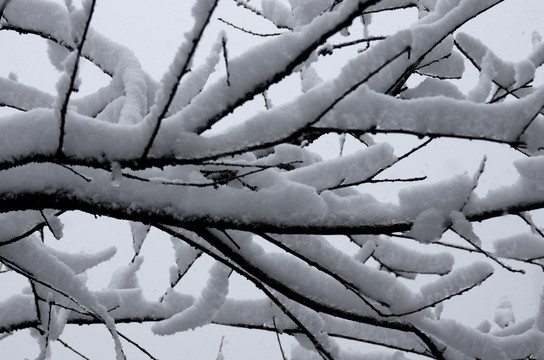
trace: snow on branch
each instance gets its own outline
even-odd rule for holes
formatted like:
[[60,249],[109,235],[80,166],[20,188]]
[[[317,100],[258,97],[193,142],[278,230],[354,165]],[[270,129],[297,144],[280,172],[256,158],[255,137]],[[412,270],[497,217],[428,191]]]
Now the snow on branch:
[[[54,96],[32,82],[19,81],[9,68],[0,83],[0,282],[12,275],[24,280],[28,288],[8,294],[0,302],[0,334],[28,328],[36,329],[40,359],[55,351],[54,341],[78,349],[61,338],[75,324],[101,325],[111,334],[117,359],[126,357],[121,338],[151,358],[165,358],[117,330],[116,324],[150,322],[154,334],[167,335],[215,324],[275,334],[284,358],[342,358],[403,359],[411,354],[437,359],[534,359],[542,357],[542,308],[515,324],[509,300],[500,300],[495,330],[489,321],[476,328],[453,319],[447,308],[461,299],[468,299],[507,271],[518,280],[544,267],[544,236],[541,211],[544,206],[544,88],[538,81],[544,48],[535,33],[533,50],[515,64],[502,59],[475,33],[466,34],[463,25],[503,1],[365,0],[232,1],[236,9],[216,0],[196,1],[185,37],[160,83],[144,70],[137,53],[102,34],[93,1],[85,1],[81,9],[44,0],[0,1],[0,36],[16,32],[44,44],[44,60],[62,73]],[[97,226],[108,246],[101,247],[72,230],[80,212],[129,222],[124,238],[106,226]],[[501,235],[475,223],[509,217],[517,219],[520,231]],[[449,80],[465,77],[465,58],[481,72],[472,90]],[[407,21],[394,33],[379,28],[380,19],[399,14]],[[78,70],[84,58],[106,76],[102,84]],[[348,349],[350,343],[375,345],[398,353],[359,353]],[[193,292],[190,284],[194,276],[201,278],[211,260],[207,284]],[[279,334],[289,334],[298,344],[288,356]],[[97,290],[85,281],[98,275],[110,286]],[[161,249],[161,236],[170,236],[171,248]],[[258,294],[247,299],[239,281]],[[148,25],[145,36],[161,37]],[[2,50],[8,56],[13,46],[9,40]],[[62,248],[70,241],[81,250]],[[222,345],[219,357],[229,351]]]

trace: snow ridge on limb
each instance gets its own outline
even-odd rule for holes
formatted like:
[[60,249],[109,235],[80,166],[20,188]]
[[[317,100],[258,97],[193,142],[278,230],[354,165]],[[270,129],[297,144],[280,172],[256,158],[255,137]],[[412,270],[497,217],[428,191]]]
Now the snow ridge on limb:
[[115,247],[110,247],[95,253],[91,254],[80,252],[82,253],[68,253],[55,249],[47,247],[48,252],[49,252],[56,257],[62,262],[68,266],[76,275],[82,273],[87,270],[96,266],[112,258],[116,254],[117,250]]
[[[179,142],[166,138],[160,143],[183,144],[187,144],[187,150],[180,148],[166,148],[161,151],[154,152],[154,156],[159,156],[178,152],[176,150],[187,152],[186,159],[193,161],[199,158],[209,158],[240,151],[260,144],[263,146],[271,141],[280,141],[276,139],[259,139],[258,141],[248,142],[248,135],[255,134],[254,130],[258,130],[259,126],[255,126],[245,130],[237,129],[238,132],[242,130],[244,134],[245,140],[241,142],[239,137],[233,137],[229,142],[237,145],[234,147],[231,145],[225,144],[225,140],[221,141],[224,136],[210,140],[200,139],[188,136]],[[454,130],[445,129],[446,124],[455,124],[455,121],[441,121],[439,125],[434,128],[423,122],[418,126],[411,129],[402,127],[399,123],[391,123],[391,126],[373,122],[365,125],[358,125],[355,127],[344,126],[337,129],[363,131],[367,130],[394,131],[400,131],[419,134],[430,133],[437,135],[464,137],[485,138],[489,137],[493,140],[510,142],[517,140],[511,135],[505,138],[503,134],[500,138],[495,134],[481,136],[480,130],[488,132],[490,123],[482,124],[471,120],[471,123],[461,127],[465,132],[459,133]],[[140,148],[143,134],[140,130],[134,133],[131,129],[129,137],[126,128],[108,127],[96,127],[88,128],[87,122],[83,122],[74,128],[74,132],[83,132],[94,135],[87,138],[100,138],[105,140],[111,150],[101,148],[100,151],[104,154],[106,159],[115,159],[120,160],[130,158],[135,158],[136,151],[126,152],[127,148]],[[96,151],[96,144],[89,144],[83,145],[89,150],[85,152],[78,151],[72,154],[85,157],[90,156]],[[126,137],[127,142],[134,142],[130,145],[126,144],[125,151],[121,151],[121,149],[116,149],[117,143],[114,139],[120,136]],[[174,128],[164,131],[165,133],[174,134],[180,134]],[[430,118],[436,118],[436,113],[444,114],[443,109],[432,114],[426,116]],[[479,113],[488,109],[468,109],[472,115],[477,111]],[[345,113],[347,118],[350,112],[343,110],[340,106],[341,111],[334,111],[338,114]],[[446,114],[454,114],[459,113],[458,109],[466,109],[460,106],[456,111],[447,111]],[[460,116],[455,119],[472,119],[472,116]],[[213,150],[217,143],[223,148],[219,150]],[[502,109],[496,109],[490,116],[501,112]],[[199,156],[192,155],[190,149],[194,149],[195,154],[204,154]],[[85,141],[85,139],[77,139],[77,144],[82,146],[81,141]],[[9,157],[10,150],[1,152]],[[480,7],[474,10],[481,11]],[[495,125],[492,128],[500,129]],[[265,122],[270,125],[270,120]],[[292,135],[292,130],[287,133]],[[241,143],[244,148],[239,147]],[[509,119],[514,114],[510,114]],[[175,156],[179,159],[180,155]],[[80,125],[84,128],[78,128]],[[436,30],[432,28],[428,30]],[[285,134],[285,130],[281,131]]]
[[50,107],[53,102],[53,98],[51,95],[30,86],[22,84],[16,81],[10,79],[0,78],[0,106],[7,106],[24,111],[28,111],[37,108]]
[[[436,209],[441,218],[447,219],[451,211],[464,202],[467,193],[463,196],[452,193],[441,201],[434,194],[439,194],[450,186],[469,191],[472,186],[472,179],[461,176],[434,185],[430,184],[402,192],[400,196],[414,196],[414,201],[403,201],[400,206],[376,201],[368,194],[344,197],[326,191],[320,195],[312,188],[291,182],[289,186],[284,183],[258,191],[225,187],[214,188],[210,187],[169,187],[169,191],[157,191],[164,188],[162,184],[123,178],[118,187],[111,187],[111,173],[97,170],[84,172],[94,180],[89,183],[81,179],[74,182],[75,175],[67,170],[60,172],[57,165],[37,164],[30,167],[21,167],[3,171],[0,189],[0,207],[3,211],[20,209],[21,205],[37,208],[49,208],[72,209],[78,204],[97,214],[114,216],[137,221],[145,214],[151,214],[167,223],[181,225],[225,226],[264,232],[340,234],[355,232],[384,233],[409,230],[419,214],[425,210],[424,204]],[[485,197],[471,199],[464,211],[467,220],[473,221],[500,216],[506,211],[526,211],[534,208],[544,201],[544,192],[534,189],[524,181],[512,186],[499,189]],[[19,185],[19,178],[29,179],[23,190]],[[500,194],[503,202],[497,203],[496,193]],[[151,201],[145,194],[156,194]]]
[[[438,253],[434,254],[417,251],[383,236],[351,236],[350,239],[357,243],[361,248],[356,256],[356,259],[366,261],[371,255],[377,261],[395,274],[411,278],[415,278],[419,274],[431,274],[444,275],[448,273],[453,269],[454,261],[453,256],[448,253]],[[372,244],[372,251],[367,255],[368,249],[365,248]],[[369,237],[371,239],[364,239]]]
[[[378,144],[374,146],[360,150],[355,153],[326,161],[322,161],[315,164],[290,171],[285,175],[289,180],[308,185],[314,187],[319,192],[342,185],[355,184],[362,182],[372,176],[377,172],[389,166],[395,162],[396,158],[393,154],[393,149],[387,144]],[[326,174],[329,176],[322,176]]]

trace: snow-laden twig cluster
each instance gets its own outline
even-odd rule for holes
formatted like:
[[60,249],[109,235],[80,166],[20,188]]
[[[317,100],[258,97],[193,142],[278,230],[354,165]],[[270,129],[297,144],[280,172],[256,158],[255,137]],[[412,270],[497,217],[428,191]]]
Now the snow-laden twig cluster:
[[[54,96],[10,78],[0,78],[0,105],[18,110],[0,118],[0,267],[17,273],[29,280],[30,291],[0,301],[0,333],[29,328],[37,330],[42,360],[48,356],[50,343],[59,339],[68,324],[103,324],[113,337],[118,360],[123,358],[122,337],[153,358],[146,349],[116,330],[117,322],[154,322],[153,331],[163,336],[213,323],[293,335],[300,345],[292,350],[291,358],[353,359],[362,356],[339,345],[338,339],[374,344],[399,352],[367,355],[374,359],[403,359],[412,354],[437,359],[544,359],[544,304],[535,316],[516,326],[509,303],[502,301],[497,315],[499,330],[471,328],[439,314],[449,299],[469,292],[492,276],[497,266],[516,272],[507,260],[544,267],[544,235],[530,213],[544,207],[544,163],[539,152],[544,148],[544,86],[532,86],[537,69],[544,63],[544,45],[537,42],[528,58],[514,64],[503,61],[476,38],[456,30],[502,0],[349,0],[236,2],[244,13],[264,19],[278,28],[276,33],[245,28],[219,12],[219,1],[198,1],[191,12],[195,21],[160,83],[146,73],[132,52],[92,29],[93,1],[85,1],[83,10],[42,0],[0,1],[0,31],[39,36],[48,41],[50,62],[62,73]],[[496,188],[483,197],[476,193],[486,161],[474,176],[454,174],[433,184],[424,176],[387,177],[383,175],[445,137],[502,144],[526,156],[515,163],[520,179],[508,186]],[[62,213],[74,210],[131,221],[134,254],[132,261],[113,275],[108,289],[93,292],[86,286],[85,271],[113,258],[115,247],[89,255],[58,252],[44,242],[43,231],[49,231],[62,242]],[[154,301],[143,298],[137,276],[143,261],[141,251],[151,227],[171,235],[175,261],[162,296]],[[493,249],[479,237],[473,223],[515,214],[527,225],[527,232],[495,241]],[[410,27],[391,35],[369,34],[370,14],[400,11],[416,7],[418,16]],[[210,46],[202,38],[218,16],[222,26],[261,38],[261,43],[231,58],[226,33],[213,34],[217,40]],[[109,84],[93,93],[77,98],[72,95],[79,83],[78,64],[83,57],[111,78]],[[199,298],[186,294],[178,283],[204,254],[214,259],[208,281]],[[229,295],[229,279],[234,272],[251,283],[264,295],[260,300],[239,300]],[[340,58],[341,68],[338,74],[323,81],[316,69],[320,63],[346,49],[365,46],[348,59]],[[276,107],[268,91],[299,72],[302,88]],[[219,132],[210,130],[249,102],[262,100],[266,101],[260,112],[244,113],[242,121]],[[479,81],[467,96],[448,80],[462,78],[466,59],[480,71]],[[340,136],[340,156],[322,160],[311,144],[321,137]],[[427,245],[481,254],[481,260],[459,267],[451,253],[422,251]],[[391,183],[397,185],[398,203],[377,201],[372,184]],[[391,134],[426,138],[400,156]],[[330,235],[344,235],[356,248],[355,253],[339,249]],[[336,37],[355,30],[354,20],[363,17],[363,35],[344,41]],[[442,240],[446,233],[457,234],[461,245]],[[194,60],[196,51],[209,51],[203,62]],[[408,285],[421,275],[425,275],[423,286]],[[357,148],[344,155],[346,141]],[[416,77],[424,79],[415,86],[409,81]]]

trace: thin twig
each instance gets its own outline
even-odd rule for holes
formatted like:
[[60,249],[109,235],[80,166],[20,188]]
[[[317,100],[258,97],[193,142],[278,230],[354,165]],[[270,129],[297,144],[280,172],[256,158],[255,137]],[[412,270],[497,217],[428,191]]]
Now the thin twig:
[[[39,304],[40,298],[37,292],[36,286],[35,282],[31,280],[27,277],[29,279],[31,288],[33,294],[35,311],[36,311],[36,315],[37,319],[41,322],[41,312]],[[2,259],[2,262],[5,263],[5,259]],[[14,271],[20,272],[18,271],[14,269]],[[20,274],[24,275],[24,272]]]
[[468,204],[478,185],[481,176],[485,170],[485,166],[487,161],[487,156],[484,156],[481,161],[476,173],[473,177],[473,184],[470,191],[466,197],[459,211],[462,213]]
[[[448,228],[450,229],[459,236],[484,255],[505,269],[516,273],[520,273],[524,274],[526,272],[521,269],[515,269],[507,265],[499,260],[498,258],[484,250],[481,247],[466,236],[457,231],[450,225]],[[466,197],[465,200],[459,210],[462,214],[464,210],[468,204],[473,194],[479,183],[479,180],[485,169],[487,158],[488,157],[484,156],[476,173],[473,177],[473,184],[470,191]]]
[[456,234],[467,242],[485,256],[503,268],[511,272],[525,274],[525,271],[522,269],[515,269],[499,260],[499,259],[489,252],[486,251],[477,244],[458,232],[452,229]]
[[404,5],[397,6],[393,6],[375,9],[376,10],[364,10],[363,15],[367,14],[371,14],[381,12],[389,11],[404,10],[413,7],[417,7],[419,3],[419,1],[415,0],[411,0],[413,1],[409,3]]
[[259,188],[256,186],[251,185],[239,178],[237,178],[236,181],[237,181],[243,186],[247,188],[252,191],[258,191]]
[[291,169],[293,164],[300,164],[303,162],[299,160],[290,161],[290,162],[267,165],[238,163],[219,161],[203,161],[201,165],[212,166],[238,167],[246,167],[255,168],[268,169],[272,168],[287,169]]
[[[476,253],[483,254],[483,251],[479,250],[475,248],[471,248],[459,245],[441,241],[438,241],[433,243],[434,244],[455,249],[465,251],[471,253]],[[540,258],[528,259],[506,258],[502,256],[496,254],[492,254],[493,256],[503,258],[520,262],[526,263],[530,265],[535,265],[540,267],[544,272],[544,265],[533,261],[538,260]]]
[[44,222],[47,227],[52,234],[56,237],[55,232],[47,219],[43,211],[44,210],[39,210],[39,211],[41,215],[44,220]]
[[220,230],[230,241],[239,251],[241,249],[239,245],[237,243],[227,232],[227,230]]
[[92,182],[92,178],[90,178],[76,171],[70,167],[66,165],[60,163],[56,165],[58,165],[68,170],[84,180],[84,181],[88,182]]
[[142,352],[147,355],[150,359],[154,360],[158,360],[158,359],[151,355],[147,350],[137,343],[119,331],[117,331],[117,334],[131,344],[137,348]]
[[[128,179],[138,180],[144,182],[156,183],[164,185],[178,186],[195,187],[213,187],[217,188],[219,185],[223,185],[227,184],[232,181],[241,179],[247,176],[267,170],[268,168],[263,167],[259,167],[255,170],[249,171],[244,173],[232,175],[217,179],[217,181],[210,182],[204,183],[189,183],[183,182],[176,180],[155,180],[147,178],[140,177],[129,173],[122,173],[122,175]],[[206,175],[210,175],[214,173],[220,173],[219,171],[217,172],[210,172]]]
[[538,228],[532,219],[532,217],[526,212],[520,212],[518,215],[526,224],[530,226],[531,230],[537,233],[543,238],[544,238],[544,232]]
[[272,316],[273,326],[274,324],[275,333],[276,337],[283,360],[287,360],[283,348],[277,327],[276,323],[275,316]]
[[426,146],[434,139],[429,137],[429,139],[417,146],[411,149],[411,150],[399,157],[392,163],[379,169],[373,174],[359,181],[355,182],[346,183],[342,180],[338,185],[328,188],[327,190],[333,190],[348,187],[357,186],[366,183],[393,182],[412,181],[421,181],[426,179],[426,176],[420,177],[416,177],[408,179],[393,179],[375,180],[374,178],[386,170],[390,168],[404,159],[408,157],[417,151]]
[[544,108],[544,103],[537,112],[531,117],[529,121],[526,122],[526,123],[520,132],[516,139],[517,144],[518,143],[521,141],[521,137],[523,136],[531,124],[537,119],[538,115],[542,112]]
[[282,34],[283,33],[257,33],[249,30],[242,27],[237,26],[230,22],[222,18],[218,18],[218,20],[236,29],[249,34],[252,35],[262,37],[269,37],[278,36]]
[[62,339],[59,338],[55,341],[57,341],[60,343],[65,347],[70,350],[77,355],[83,359],[87,360],[91,360],[89,358],[83,355],[83,354],[76,350],[71,346],[62,340]]
[[423,181],[427,179],[427,176],[420,176],[422,177],[404,178],[382,179],[372,179],[364,181],[364,183],[375,183],[394,182],[412,182]]
[[[187,273],[196,261],[197,260],[202,256],[203,252],[201,250],[197,250],[199,251],[193,260],[188,264],[187,265],[184,271],[180,273],[178,267],[178,275],[176,279],[175,280],[170,282],[170,288],[173,289],[181,280]],[[168,292],[166,292],[159,298],[159,302],[163,302]]]
[[228,58],[227,43],[226,36],[222,36],[221,41],[224,58],[226,71],[227,78],[226,79],[227,86],[231,87],[230,86],[231,84],[230,82],[230,78],[229,65]]
[[47,303],[48,307],[47,312],[48,310],[47,319],[47,323],[45,333],[45,346],[44,353],[47,354],[49,346],[50,340],[50,330],[52,317],[51,312],[52,314],[52,303],[48,301]]
[[[517,91],[522,89],[531,88],[530,84],[532,83],[534,79],[531,79],[524,84],[515,88],[511,89],[506,89],[500,86],[497,86],[497,90],[496,92],[488,103],[490,104],[498,102],[503,99],[510,95],[514,96],[514,97],[518,98],[517,94],[514,93]],[[498,95],[498,94],[501,90],[505,92],[499,96]]]
[[220,345],[219,347],[218,354],[216,359],[219,360],[221,360],[223,358],[222,355],[222,350],[224,342],[224,340],[225,336],[223,335],[221,339]]
[[89,11],[82,36],[77,47],[77,51],[73,66],[68,89],[65,94],[60,110],[60,130],[58,147],[56,154],[58,158],[63,157],[63,150],[66,118],[69,100],[72,93],[73,92],[79,66],[79,62],[82,55],[82,51],[90,25],[90,24],[94,11],[96,0],[90,0],[91,4],[89,10]]
[[361,43],[367,43],[367,45],[371,42],[376,41],[383,40],[387,38],[386,36],[371,36],[373,37],[369,37],[341,43],[327,46],[325,46],[318,51],[319,56],[320,55],[330,55],[332,54],[334,50],[339,49],[343,49],[342,48],[360,44]]
[[241,0],[233,0],[236,2],[237,6],[240,6],[269,21],[275,26],[278,28],[291,30],[293,29],[285,25],[279,25],[275,23],[270,19],[267,17],[260,11],[256,8],[252,6],[245,1]]

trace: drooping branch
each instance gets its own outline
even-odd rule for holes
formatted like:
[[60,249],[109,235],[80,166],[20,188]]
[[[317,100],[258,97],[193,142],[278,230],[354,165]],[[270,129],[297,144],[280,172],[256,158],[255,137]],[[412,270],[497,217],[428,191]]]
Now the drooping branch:
[[433,340],[428,336],[411,324],[400,320],[391,320],[381,319],[355,313],[320,303],[311,298],[302,296],[282,283],[277,281],[266,273],[256,267],[239,255],[235,253],[208,229],[196,229],[195,233],[201,232],[208,243],[210,245],[222,254],[221,256],[213,252],[208,248],[191,239],[174,229],[162,225],[154,224],[157,228],[173,236],[177,237],[191,245],[202,250],[215,259],[229,266],[256,285],[261,291],[266,285],[270,287],[291,299],[318,312],[322,312],[337,317],[366,324],[397,330],[403,332],[413,333],[422,340],[436,359],[444,359],[442,352],[436,346]]

